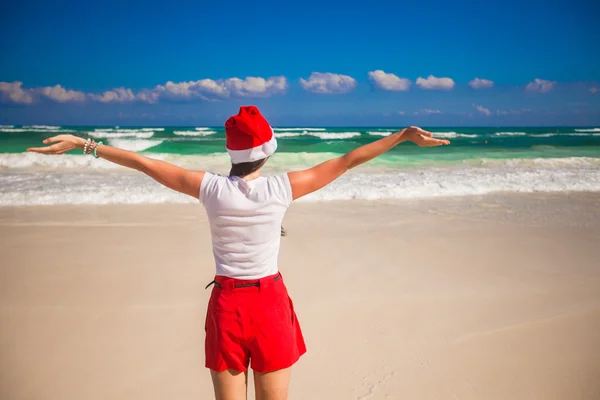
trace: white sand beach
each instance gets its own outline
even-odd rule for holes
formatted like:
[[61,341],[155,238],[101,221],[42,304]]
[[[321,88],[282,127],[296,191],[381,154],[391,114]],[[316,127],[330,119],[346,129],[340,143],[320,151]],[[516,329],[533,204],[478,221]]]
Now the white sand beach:
[[[280,268],[293,299],[309,350],[292,371],[291,400],[498,399],[600,399],[600,193],[543,194],[539,193],[394,201],[353,201],[293,204],[283,222],[289,236],[282,238]],[[65,206],[1,207],[0,217],[0,400],[93,400],[212,399],[210,376],[204,365],[204,319],[209,290],[203,290],[214,273],[207,219],[200,205]]]

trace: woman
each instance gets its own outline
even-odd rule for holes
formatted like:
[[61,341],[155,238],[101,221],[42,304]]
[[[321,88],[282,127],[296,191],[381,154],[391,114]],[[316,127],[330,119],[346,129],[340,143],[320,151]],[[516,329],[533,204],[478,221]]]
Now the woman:
[[226,121],[226,147],[233,163],[228,177],[201,171],[191,171],[129,151],[122,150],[70,135],[60,135],[43,140],[49,147],[31,148],[27,150],[44,154],[61,154],[76,148],[118,164],[141,171],[167,187],[199,199],[206,209],[210,225],[216,269],[215,278],[207,287],[214,283],[207,311],[205,348],[207,368],[211,370],[216,399],[246,399],[247,367],[253,368],[257,400],[286,399],[292,366],[306,350],[300,328],[277,264],[281,232],[277,230],[289,205],[295,200],[322,188],[349,170],[382,154],[402,142],[411,141],[420,146],[436,146],[449,144],[448,140],[439,140],[431,137],[431,133],[416,127],[407,128],[309,169],[266,177],[260,175],[262,167],[278,146],[272,129],[256,107],[240,107],[239,113]]

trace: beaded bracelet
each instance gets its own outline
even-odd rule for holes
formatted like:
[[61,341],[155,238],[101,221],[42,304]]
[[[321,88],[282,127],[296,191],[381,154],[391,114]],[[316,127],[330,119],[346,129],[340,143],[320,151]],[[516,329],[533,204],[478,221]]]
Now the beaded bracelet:
[[100,142],[96,143],[95,141],[90,138],[88,138],[85,143],[83,151],[85,155],[93,154],[92,155],[96,158],[100,158],[97,154],[97,149],[100,144],[102,144],[102,142]]
[[88,148],[90,145],[92,141],[92,139],[90,138],[88,138],[85,143],[83,150],[84,154],[89,154],[88,152]]
[[97,150],[100,145],[104,143],[100,142],[102,141],[98,142],[94,148],[93,152],[93,156],[96,158],[100,158],[99,157],[97,154]]

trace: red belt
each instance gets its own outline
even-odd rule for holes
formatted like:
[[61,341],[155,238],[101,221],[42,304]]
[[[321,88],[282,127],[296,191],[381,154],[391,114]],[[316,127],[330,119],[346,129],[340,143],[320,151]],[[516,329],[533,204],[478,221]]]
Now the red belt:
[[[254,282],[244,283],[234,284],[235,289],[236,288],[253,287],[260,287],[260,280],[258,280]],[[217,288],[222,288],[222,285],[214,280],[207,284],[205,288],[206,289],[209,287],[214,284]],[[277,274],[273,279],[273,283],[281,279],[281,274]]]

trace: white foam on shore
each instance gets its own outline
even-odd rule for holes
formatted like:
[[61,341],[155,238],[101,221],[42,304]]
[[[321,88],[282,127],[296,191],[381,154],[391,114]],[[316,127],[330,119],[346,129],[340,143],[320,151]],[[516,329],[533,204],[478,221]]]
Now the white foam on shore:
[[[101,169],[107,168],[100,158],[96,161],[93,157],[69,154],[58,156],[50,156],[34,153],[0,153],[0,169],[21,169],[46,167],[50,169],[55,168],[80,168]],[[561,158],[520,158],[504,159],[484,158],[460,160],[448,160],[447,167],[529,167],[533,166],[554,167],[577,167],[600,168],[600,158],[590,157],[565,157]],[[341,155],[333,152],[308,152],[280,153],[276,152],[268,162],[267,168],[279,171],[310,167]],[[204,155],[187,155],[154,153],[146,155],[154,158],[161,159],[186,168],[197,169],[217,169],[230,164],[230,159],[228,154],[224,152]],[[379,158],[371,161],[365,167],[372,169],[398,170],[410,167],[428,168],[432,166],[425,163],[419,159],[408,160],[402,155],[398,155],[391,158]],[[107,144],[133,151],[142,151],[157,146],[165,141],[174,141],[178,139],[168,139],[136,140],[115,138],[108,140]],[[221,138],[200,137],[193,140],[226,140]],[[80,159],[95,160],[91,162],[75,161]],[[181,140],[190,140],[182,137]]]
[[590,128],[588,129],[575,129],[576,132],[600,132],[600,128]]
[[112,168],[121,168],[117,165],[109,162],[103,159],[96,159],[93,157],[81,155],[73,155],[49,156],[36,153],[10,153],[6,154],[0,154],[0,169],[31,170],[43,169],[52,171],[65,169],[88,170],[101,169]]
[[[555,159],[506,160],[504,164],[491,162],[479,166],[428,167],[369,172],[365,169],[358,169],[341,177],[325,188],[304,198],[299,201],[321,201],[358,199],[367,200],[479,195],[497,192],[524,192],[600,191],[600,159],[568,158]],[[109,172],[102,169],[115,165],[104,160],[81,156],[50,157],[32,153],[11,162],[11,169],[0,174],[0,205],[79,204],[134,204],[198,202],[198,201],[165,188],[143,174],[122,168]],[[52,169],[17,171],[16,161],[40,166],[52,164]],[[203,157],[204,165],[219,165],[227,159],[219,154],[210,164],[207,157]],[[0,156],[0,167],[8,159]],[[207,166],[207,170],[216,170]]]
[[[475,159],[460,161],[456,164],[444,167],[422,166],[398,169],[394,160],[357,168],[332,185],[300,201],[362,199],[367,200],[422,197],[475,195],[501,191],[513,192],[556,191],[600,191],[600,158],[586,157],[562,158],[500,159]],[[35,153],[19,153],[15,154],[0,154],[0,205],[69,204],[127,204],[173,202],[187,201],[187,197],[181,197],[150,180],[141,174],[101,159],[80,155],[47,156]],[[152,158],[164,160],[186,168],[213,171],[226,174],[230,158],[225,152],[210,155],[191,155],[151,154]],[[291,170],[319,163],[335,157],[336,153],[280,153],[274,155],[267,167],[266,174]],[[112,139],[109,144],[135,151],[142,151],[161,144],[161,140],[128,140]],[[100,193],[95,193],[97,188],[101,188]]]
[[[69,173],[72,172],[92,173],[96,170],[113,169],[126,169],[123,167],[100,158],[97,159],[89,155],[79,155],[66,154],[58,156],[49,156],[36,153],[28,152],[26,153],[0,153],[0,170],[38,171],[43,170],[59,174],[65,172]],[[159,144],[163,141],[157,140],[148,141],[144,140],[140,141],[114,139],[109,141],[108,145],[113,145],[118,144],[122,148],[134,151],[141,151]],[[164,154],[152,154],[151,158],[163,160],[168,157]],[[113,140],[120,141],[113,144]]]
[[462,164],[474,166],[483,166],[502,167],[506,166],[511,167],[523,167],[540,166],[549,168],[552,167],[576,167],[595,168],[600,167],[600,158],[586,157],[566,157],[562,158],[525,158],[503,159],[474,159],[464,160]]

